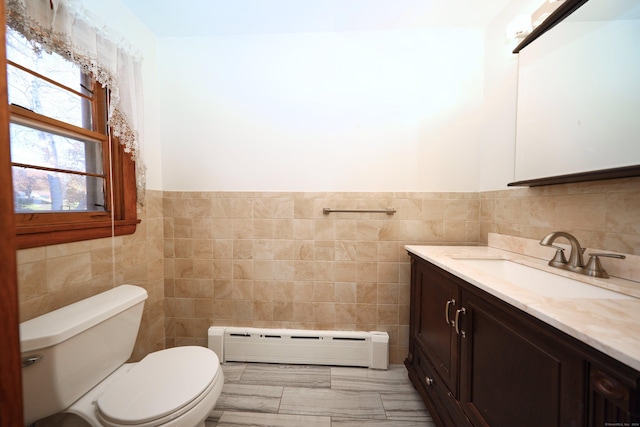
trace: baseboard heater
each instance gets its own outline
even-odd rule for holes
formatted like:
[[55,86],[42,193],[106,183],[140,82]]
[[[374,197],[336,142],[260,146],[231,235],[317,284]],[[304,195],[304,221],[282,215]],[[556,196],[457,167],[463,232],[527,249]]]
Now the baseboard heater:
[[232,361],[245,362],[280,363],[368,367],[375,369],[388,369],[388,349],[389,335],[385,332],[335,331],[301,330],[295,329],[274,329],[231,327],[210,327],[208,331],[208,347],[214,351],[223,363]]

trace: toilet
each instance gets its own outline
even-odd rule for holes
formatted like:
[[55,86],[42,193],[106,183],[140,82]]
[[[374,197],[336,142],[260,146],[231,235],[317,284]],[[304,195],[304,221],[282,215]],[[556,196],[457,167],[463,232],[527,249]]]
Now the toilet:
[[143,288],[131,285],[122,285],[105,292],[64,307],[20,324],[24,412],[25,422],[29,424],[57,413],[71,413],[83,419],[92,426],[121,427],[189,427],[204,426],[204,421],[213,409],[222,389],[224,378],[217,355],[208,348],[195,346],[177,347],[150,353],[138,363],[126,363],[132,353],[140,324],[147,293]]

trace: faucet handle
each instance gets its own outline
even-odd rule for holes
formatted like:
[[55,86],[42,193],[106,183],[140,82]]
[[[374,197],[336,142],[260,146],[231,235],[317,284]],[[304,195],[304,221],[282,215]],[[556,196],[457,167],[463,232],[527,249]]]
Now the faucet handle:
[[539,243],[543,246],[550,247],[556,249],[556,253],[551,261],[549,261],[549,265],[555,266],[559,266],[562,264],[567,264],[567,260],[564,253],[565,248],[551,244],[545,244],[541,242]]
[[586,274],[593,277],[608,278],[609,276],[603,267],[598,257],[607,257],[621,259],[627,258],[624,255],[607,253],[590,253],[589,255],[590,257],[587,265],[585,269]]
[[626,256],[621,254],[605,253],[589,253],[591,254],[587,254],[591,257],[607,257],[619,259],[624,259],[627,257]]
[[567,260],[564,253],[564,248],[552,245],[548,245],[553,248],[557,250],[553,258],[549,263],[549,265],[559,266],[559,265],[563,264],[567,264]]

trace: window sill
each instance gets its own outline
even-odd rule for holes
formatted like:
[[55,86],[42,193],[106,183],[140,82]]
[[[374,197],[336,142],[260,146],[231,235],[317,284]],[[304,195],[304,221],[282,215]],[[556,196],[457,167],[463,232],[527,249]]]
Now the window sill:
[[136,230],[137,225],[141,222],[138,218],[129,220],[116,220],[113,226],[111,221],[92,222],[67,224],[62,225],[16,226],[16,239],[17,249],[24,249],[73,242],[117,236],[133,234]]

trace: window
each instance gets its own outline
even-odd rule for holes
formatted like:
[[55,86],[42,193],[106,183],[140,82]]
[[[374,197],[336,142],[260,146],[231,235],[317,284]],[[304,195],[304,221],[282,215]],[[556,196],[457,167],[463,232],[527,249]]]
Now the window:
[[81,71],[79,67],[56,53],[35,52],[28,40],[17,31],[7,28],[7,74],[10,115],[10,142],[15,211],[18,234],[18,246],[22,248],[109,236],[132,233],[137,225],[135,206],[135,173],[132,161],[114,137],[110,138],[107,122],[108,91]]

